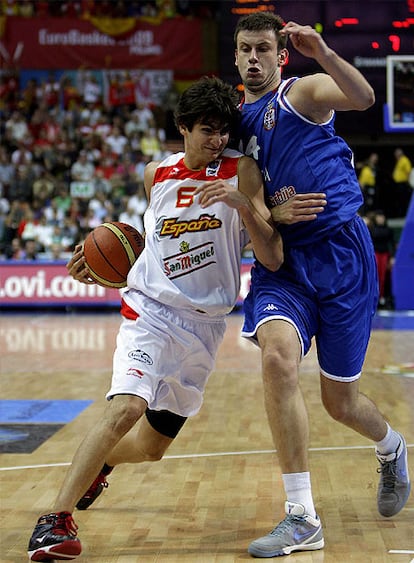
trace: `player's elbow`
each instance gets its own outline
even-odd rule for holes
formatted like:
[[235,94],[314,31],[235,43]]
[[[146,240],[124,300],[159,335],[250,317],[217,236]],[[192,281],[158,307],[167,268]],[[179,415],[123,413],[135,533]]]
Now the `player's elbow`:
[[263,264],[267,269],[273,272],[275,272],[280,268],[283,263],[283,255],[279,253],[269,259],[265,260]]
[[365,92],[363,96],[361,96],[359,102],[358,106],[358,110],[362,111],[367,109],[374,105],[375,101],[375,93],[372,87],[368,87]]

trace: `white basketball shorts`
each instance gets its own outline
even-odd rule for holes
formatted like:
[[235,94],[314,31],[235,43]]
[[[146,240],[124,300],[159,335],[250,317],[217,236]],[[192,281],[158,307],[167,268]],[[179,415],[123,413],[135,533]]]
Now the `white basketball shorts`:
[[[130,289],[133,299],[133,309],[138,316],[135,320],[123,317],[117,338],[113,361],[112,385],[105,398],[110,399],[115,395],[122,394],[136,395],[144,398],[151,410],[167,410],[185,417],[196,415],[202,404],[204,390],[209,376],[214,366],[218,348],[223,338],[226,326],[224,317],[212,318],[202,313],[177,310],[160,303]],[[127,308],[132,302],[129,298]]]

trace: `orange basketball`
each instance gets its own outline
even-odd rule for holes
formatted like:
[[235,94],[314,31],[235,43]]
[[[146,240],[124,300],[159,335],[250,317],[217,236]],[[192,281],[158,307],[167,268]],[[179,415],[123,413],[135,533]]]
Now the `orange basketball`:
[[87,267],[90,273],[91,278],[99,284],[106,287],[121,288],[127,285],[127,277],[129,270],[141,253],[144,247],[144,238],[135,228],[125,223],[117,222],[108,222],[100,225],[88,234],[85,240],[83,249]]

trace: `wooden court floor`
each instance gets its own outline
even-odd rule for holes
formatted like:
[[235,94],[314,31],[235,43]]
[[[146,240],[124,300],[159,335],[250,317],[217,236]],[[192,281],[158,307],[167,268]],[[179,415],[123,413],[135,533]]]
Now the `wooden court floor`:
[[[242,315],[234,314],[229,317],[227,333],[205,395],[205,402],[200,414],[188,422],[161,462],[118,466],[109,478],[110,486],[90,510],[75,513],[83,548],[79,561],[85,563],[229,563],[253,560],[245,551],[251,540],[268,532],[283,516],[283,495],[280,471],[268,428],[263,406],[259,350],[239,337]],[[92,401],[88,406],[30,453],[3,453],[0,457],[1,496],[1,541],[0,562],[5,563],[27,561],[26,551],[28,539],[39,515],[49,510],[73,453],[85,431],[100,416],[110,376],[112,354],[119,321],[118,314],[4,314],[0,315],[1,404],[11,401]],[[313,348],[303,362],[301,380],[311,420],[311,447],[310,456],[315,502],[324,525],[325,547],[322,551],[298,553],[283,559],[290,563],[354,562],[361,563],[408,563],[414,561],[414,493],[405,508],[396,518],[384,519],[376,511],[377,466],[372,443],[330,419],[321,406],[316,356]],[[412,479],[414,474],[414,367],[414,330],[374,330],[360,387],[378,404],[396,429],[404,433],[408,443]]]

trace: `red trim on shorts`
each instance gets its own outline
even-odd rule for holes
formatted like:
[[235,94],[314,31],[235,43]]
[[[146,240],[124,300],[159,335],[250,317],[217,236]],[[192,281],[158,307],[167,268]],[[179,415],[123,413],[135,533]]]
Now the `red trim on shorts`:
[[130,320],[136,320],[139,316],[139,314],[130,307],[124,300],[125,299],[121,299],[121,307],[120,312],[122,316]]

